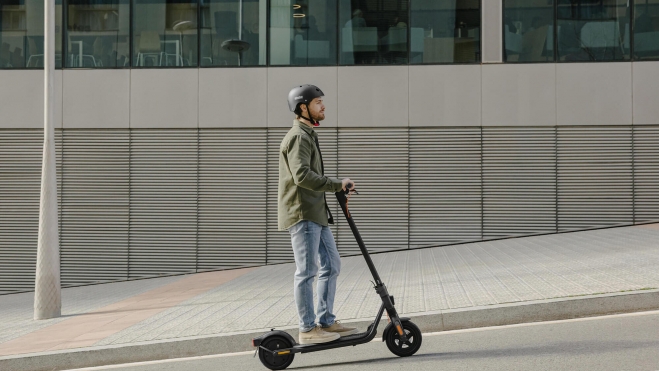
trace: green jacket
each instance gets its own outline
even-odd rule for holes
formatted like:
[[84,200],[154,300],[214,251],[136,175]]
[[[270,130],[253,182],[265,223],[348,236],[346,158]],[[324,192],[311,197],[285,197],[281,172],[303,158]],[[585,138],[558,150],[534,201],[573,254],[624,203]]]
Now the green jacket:
[[326,202],[325,192],[339,192],[342,188],[341,180],[324,176],[322,156],[317,145],[318,134],[310,127],[295,119],[293,126],[281,142],[279,154],[278,212],[278,230],[286,230],[302,220],[312,221],[324,226],[328,226],[328,213],[329,209]]

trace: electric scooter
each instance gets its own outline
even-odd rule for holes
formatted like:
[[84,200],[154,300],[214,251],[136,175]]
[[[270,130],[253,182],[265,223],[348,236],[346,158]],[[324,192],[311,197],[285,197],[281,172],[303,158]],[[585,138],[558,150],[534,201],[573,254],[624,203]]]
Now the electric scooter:
[[393,354],[402,357],[410,356],[414,354],[421,348],[422,336],[420,329],[408,318],[399,316],[394,306],[394,297],[389,294],[386,287],[380,278],[348,209],[348,200],[351,194],[359,194],[353,189],[352,184],[348,184],[346,191],[337,192],[336,196],[346,219],[357,241],[363,256],[374,280],[374,289],[381,299],[382,303],[373,323],[370,324],[365,332],[342,337],[331,342],[316,344],[303,345],[297,344],[291,335],[283,331],[273,329],[269,332],[253,339],[252,344],[256,349],[260,360],[264,366],[271,370],[284,370],[293,362],[296,353],[308,353],[367,343],[375,338],[379,322],[386,309],[390,322],[383,331],[382,339]]

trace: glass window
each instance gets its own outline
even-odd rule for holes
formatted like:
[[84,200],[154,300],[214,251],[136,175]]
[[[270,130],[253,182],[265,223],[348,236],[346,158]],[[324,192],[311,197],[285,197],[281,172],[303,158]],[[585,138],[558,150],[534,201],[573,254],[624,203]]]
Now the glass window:
[[66,67],[75,68],[112,68],[129,66],[129,44],[130,4],[129,0],[67,0],[67,21],[66,34],[68,46],[68,52],[65,61]]
[[165,66],[170,67],[197,66],[197,30],[198,0],[133,0],[133,50],[132,65],[138,67]]
[[[659,58],[659,0],[636,0],[634,12],[634,52],[635,58],[640,60],[645,59],[655,59]],[[626,43],[629,40],[625,39]]]
[[412,64],[431,63],[467,63],[480,61],[480,27],[481,19],[480,0],[413,0],[411,4],[411,35],[410,56]]
[[557,15],[557,29],[558,57],[560,61],[590,61],[613,60],[626,60],[630,59],[629,44],[629,19],[630,9],[628,0],[558,0]]
[[503,38],[504,46],[504,62],[554,62],[554,45],[553,41],[555,9],[553,0],[534,1],[524,0],[504,0]]
[[[43,68],[44,64],[44,0],[1,0],[0,5],[0,68]],[[56,21],[55,50],[56,68],[61,68],[62,62],[62,40],[61,29],[62,11],[61,0],[56,0]]]
[[339,34],[340,38],[340,61],[341,65],[366,64],[408,64],[408,32],[409,12],[407,0],[340,0]]
[[207,0],[202,2],[201,15],[201,66],[242,66],[265,65],[266,61],[266,22],[267,0]]
[[270,59],[270,65],[336,65],[336,35],[337,23],[336,0],[271,0]]

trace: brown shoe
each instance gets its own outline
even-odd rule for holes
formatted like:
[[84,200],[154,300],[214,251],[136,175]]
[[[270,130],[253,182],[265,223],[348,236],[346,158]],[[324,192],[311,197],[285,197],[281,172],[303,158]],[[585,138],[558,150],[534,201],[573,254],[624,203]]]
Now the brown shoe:
[[336,333],[327,332],[319,326],[318,326],[308,332],[299,332],[299,344],[303,345],[310,344],[317,344],[330,342],[339,339],[340,335]]
[[357,328],[347,327],[340,323],[340,321],[335,321],[331,326],[323,328],[322,329],[327,332],[332,333],[336,333],[340,335],[341,336],[345,336],[354,334],[358,333],[358,329]]

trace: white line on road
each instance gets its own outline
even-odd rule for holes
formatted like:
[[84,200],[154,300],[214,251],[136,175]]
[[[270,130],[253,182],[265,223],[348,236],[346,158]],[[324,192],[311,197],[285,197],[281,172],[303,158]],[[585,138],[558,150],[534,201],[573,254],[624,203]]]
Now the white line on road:
[[581,318],[547,321],[524,323],[507,325],[484,327],[445,331],[427,333],[423,333],[424,337],[454,334],[494,330],[510,328],[525,327],[541,325],[566,323],[597,320],[621,317],[630,317],[650,315],[655,315],[659,314],[659,310],[655,310],[653,311],[637,312],[616,314]]
[[253,355],[255,351],[243,351],[245,352],[228,353],[211,355],[190,357],[170,359],[151,361],[138,362],[121,364],[91,367],[75,369],[63,370],[64,371],[85,371],[106,370],[119,368],[132,367],[152,365],[165,363],[187,361],[191,361],[209,359],[228,357],[246,355]]
[[[424,337],[436,336],[475,332],[486,331],[510,328],[527,327],[532,326],[553,324],[577,322],[622,317],[630,317],[650,315],[659,315],[659,310],[654,311],[638,312],[608,315],[602,316],[571,319],[517,324],[497,326],[475,328],[435,332],[427,333],[423,333]],[[253,355],[254,351],[239,352],[190,357],[139,362],[111,365],[64,370],[65,371],[88,371],[107,370],[128,367],[134,367],[176,362],[201,360],[228,357],[248,355]],[[371,342],[380,342],[381,338],[377,337]]]

